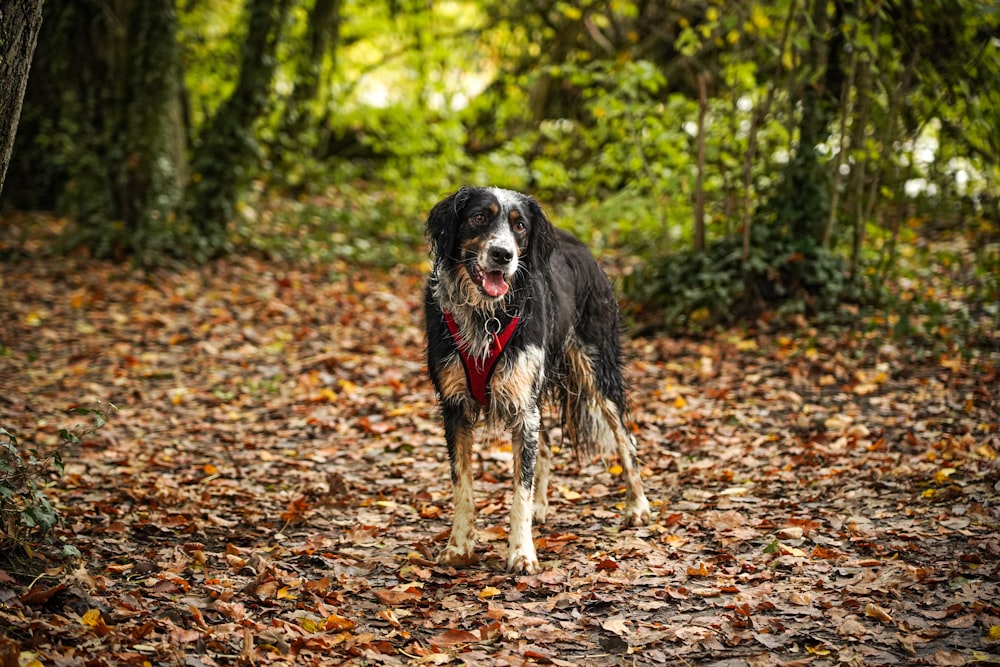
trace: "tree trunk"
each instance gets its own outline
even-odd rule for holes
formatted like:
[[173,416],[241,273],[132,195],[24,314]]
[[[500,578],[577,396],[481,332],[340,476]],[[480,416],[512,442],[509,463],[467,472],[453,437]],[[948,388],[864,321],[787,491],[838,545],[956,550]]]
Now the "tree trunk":
[[841,170],[845,162],[845,153],[849,150],[847,138],[847,122],[853,111],[852,95],[858,66],[858,53],[856,48],[852,54],[847,84],[843,90],[841,98],[840,121],[838,133],[838,147],[833,166],[832,176],[830,206],[822,237],[822,243],[826,248],[830,245],[837,217],[843,177]]
[[812,0],[810,23],[808,72],[811,78],[803,84],[799,92],[801,111],[798,127],[798,144],[793,155],[783,170],[782,177],[773,205],[777,216],[777,229],[783,237],[820,245],[829,209],[828,175],[819,162],[816,146],[827,137],[832,107],[828,97],[829,91],[826,85],[830,44],[826,35],[828,24],[826,0]]
[[0,193],[3,186],[12,151],[30,67],[42,21],[42,0],[9,0],[4,8],[0,9]]
[[327,54],[335,52],[340,34],[340,11],[342,0],[315,0],[307,19],[305,43],[297,57],[292,93],[286,102],[280,128],[276,134],[276,146],[271,148],[272,161],[279,165],[287,183],[294,184],[304,176],[300,161],[305,148],[316,157],[316,149],[320,142],[316,129],[319,123],[311,107],[321,90],[322,75],[325,70],[324,62]]
[[[792,26],[794,22],[796,3],[790,1],[777,50],[778,56],[774,81],[769,83],[764,102],[753,110],[748,133],[748,146],[746,151],[742,170],[743,186],[743,210],[741,222],[742,245],[741,262],[745,268],[750,256],[755,193],[752,187],[752,168],[756,155],[758,127],[764,120],[769,112],[775,96],[778,81],[783,75],[783,56],[787,47]],[[748,292],[752,290],[748,283]]]
[[276,63],[275,51],[292,0],[247,0],[248,31],[242,47],[239,79],[234,90],[203,129],[192,160],[192,182],[188,193],[190,222],[200,236],[201,255],[213,255],[225,250],[227,224],[233,220],[237,198],[249,184],[255,160],[260,152],[253,130],[254,125],[266,110]]
[[694,250],[699,253],[704,252],[706,241],[704,216],[705,212],[704,176],[705,166],[705,119],[708,107],[707,94],[707,82],[709,75],[704,72],[699,74],[697,79],[699,95],[698,133],[697,142],[697,166],[696,189],[695,215],[693,236]]
[[164,243],[171,243],[170,232],[165,227],[178,213],[186,174],[185,137],[181,107],[180,49],[176,38],[177,19],[170,0],[139,0],[131,6],[126,40],[122,100],[118,121],[124,159],[118,179],[118,207],[127,229],[125,240],[136,255],[151,249],[158,253]]

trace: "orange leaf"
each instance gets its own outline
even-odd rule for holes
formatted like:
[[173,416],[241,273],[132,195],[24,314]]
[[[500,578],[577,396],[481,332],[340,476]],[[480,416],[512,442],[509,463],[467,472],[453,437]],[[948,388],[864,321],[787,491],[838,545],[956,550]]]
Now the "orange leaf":
[[414,586],[403,589],[383,589],[374,591],[374,595],[383,603],[389,605],[397,605],[409,602],[420,600],[422,596],[422,591],[418,588]]
[[619,566],[613,559],[607,558],[602,560],[597,564],[596,569],[600,571],[613,571],[618,569]]
[[688,576],[709,576],[711,571],[707,564],[703,562],[700,562],[697,567],[688,567],[686,571]]
[[432,637],[428,641],[430,644],[438,646],[450,646],[481,641],[480,637],[468,631],[453,629]]
[[398,619],[392,611],[391,609],[384,609],[377,614],[377,617],[384,620],[397,629],[401,627],[401,625]]
[[868,603],[865,607],[865,615],[886,623],[892,623],[893,620],[888,612],[884,609],[872,603]]
[[335,614],[332,614],[326,618],[323,626],[326,631],[349,631],[355,628],[355,622]]

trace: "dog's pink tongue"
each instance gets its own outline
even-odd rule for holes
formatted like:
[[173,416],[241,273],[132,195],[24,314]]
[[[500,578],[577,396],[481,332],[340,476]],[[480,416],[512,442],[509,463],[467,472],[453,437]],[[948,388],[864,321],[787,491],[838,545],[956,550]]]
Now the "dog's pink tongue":
[[501,271],[492,271],[484,274],[483,283],[483,288],[490,296],[497,297],[503,296],[508,290],[508,286]]

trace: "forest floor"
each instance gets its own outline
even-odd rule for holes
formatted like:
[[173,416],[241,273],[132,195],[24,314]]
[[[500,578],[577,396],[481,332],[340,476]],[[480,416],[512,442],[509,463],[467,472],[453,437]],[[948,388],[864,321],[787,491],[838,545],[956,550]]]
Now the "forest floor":
[[623,486],[616,462],[579,460],[567,449],[556,455],[549,523],[534,530],[543,572],[517,577],[503,571],[511,479],[509,446],[499,434],[483,434],[476,478],[483,561],[464,570],[436,565],[434,557],[446,542],[451,510],[448,465],[433,392],[424,372],[420,268],[357,269],[341,262],[318,268],[295,268],[245,256],[195,269],[139,271],[79,257],[56,259],[29,248],[0,265],[0,422],[25,449],[57,447],[61,428],[85,431],[91,415],[67,412],[73,406],[110,411],[106,426],[61,449],[65,470],[45,491],[65,520],[52,534],[81,555],[60,559],[57,548],[37,549],[32,560],[0,563],[0,665],[330,665],[334,664],[599,665],[957,665],[1000,660],[1000,355],[996,342],[975,348],[921,347],[890,339],[883,329],[727,330],[696,339],[661,337],[628,340],[626,347],[633,414],[654,522],[643,528],[622,529]]

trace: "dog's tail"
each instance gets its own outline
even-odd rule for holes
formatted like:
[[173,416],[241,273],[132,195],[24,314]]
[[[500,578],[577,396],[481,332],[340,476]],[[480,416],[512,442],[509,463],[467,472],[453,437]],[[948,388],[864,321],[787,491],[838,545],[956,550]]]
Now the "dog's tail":
[[596,454],[605,456],[617,450],[619,437],[634,442],[625,424],[625,409],[624,386],[620,368],[612,366],[600,367],[601,357],[597,355],[590,356],[582,346],[571,343],[566,350],[566,376],[563,388],[563,427],[580,456],[589,458]]

